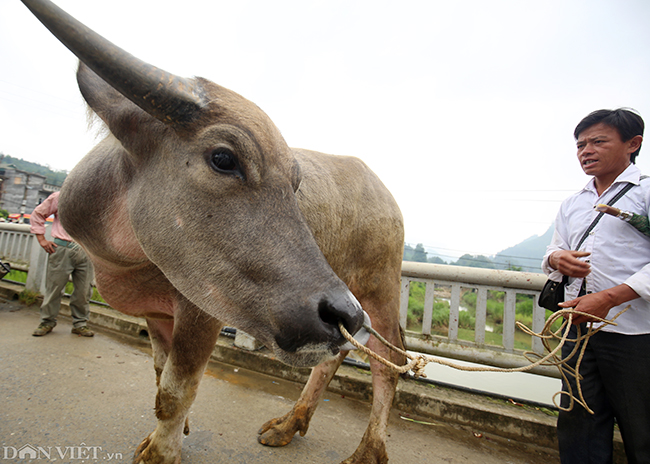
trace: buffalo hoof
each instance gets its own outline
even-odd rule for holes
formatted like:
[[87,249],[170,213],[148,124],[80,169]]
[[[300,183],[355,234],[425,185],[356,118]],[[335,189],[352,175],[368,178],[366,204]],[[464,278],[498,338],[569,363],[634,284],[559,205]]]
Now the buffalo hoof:
[[292,411],[282,417],[270,420],[263,425],[258,432],[258,442],[266,446],[278,447],[287,445],[291,442],[296,432],[300,432],[300,436],[304,436],[308,428],[308,423],[303,419],[296,418]]
[[176,453],[164,453],[157,447],[152,439],[154,433],[152,433],[142,441],[140,445],[137,448],[134,454],[133,464],[180,464],[181,460],[181,455],[180,450]]
[[341,463],[342,464],[388,464],[388,457],[384,443],[380,441],[372,442],[368,442],[362,441],[358,448],[352,456]]

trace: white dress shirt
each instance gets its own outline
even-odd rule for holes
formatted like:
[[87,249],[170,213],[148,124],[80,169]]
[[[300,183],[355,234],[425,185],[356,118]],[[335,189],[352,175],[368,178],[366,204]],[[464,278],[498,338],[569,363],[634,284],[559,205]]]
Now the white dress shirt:
[[[586,278],[586,291],[593,293],[617,286],[624,283],[631,287],[641,297],[611,309],[606,319],[611,319],[630,303],[631,308],[616,320],[617,326],[607,325],[601,330],[631,335],[650,333],[650,237],[644,235],[628,223],[616,217],[605,214],[583,242],[579,251],[585,251],[592,254],[583,259],[591,263],[591,272]],[[555,222],[555,232],[542,263],[542,269],[552,280],[559,281],[563,276],[548,264],[549,254],[559,250],[574,250],[585,231],[598,214],[594,208],[597,204],[607,204],[628,182],[636,185],[614,204],[616,208],[645,216],[650,215],[650,178],[640,180],[641,172],[635,165],[630,165],[601,196],[598,195],[593,177],[585,188],[563,201]],[[582,284],[583,278],[570,278],[565,293],[565,301],[576,298]]]

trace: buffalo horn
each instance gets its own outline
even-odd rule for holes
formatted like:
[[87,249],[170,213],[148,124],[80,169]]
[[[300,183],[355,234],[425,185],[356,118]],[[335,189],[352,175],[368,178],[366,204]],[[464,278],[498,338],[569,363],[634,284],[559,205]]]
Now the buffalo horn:
[[205,105],[199,88],[190,80],[176,76],[146,63],[123,50],[90,29],[48,0],[21,0],[43,24],[68,48],[83,62],[104,80],[146,112],[165,123],[177,123],[182,125],[191,121]]

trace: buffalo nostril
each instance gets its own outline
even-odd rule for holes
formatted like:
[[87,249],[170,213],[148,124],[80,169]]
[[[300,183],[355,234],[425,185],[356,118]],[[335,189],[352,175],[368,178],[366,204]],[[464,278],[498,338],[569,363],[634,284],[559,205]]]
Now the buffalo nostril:
[[363,325],[364,317],[361,306],[351,293],[347,293],[349,294],[340,296],[332,301],[324,300],[319,303],[318,310],[320,319],[326,324],[335,327],[338,332],[339,322],[342,322],[347,331],[352,334],[356,333]]

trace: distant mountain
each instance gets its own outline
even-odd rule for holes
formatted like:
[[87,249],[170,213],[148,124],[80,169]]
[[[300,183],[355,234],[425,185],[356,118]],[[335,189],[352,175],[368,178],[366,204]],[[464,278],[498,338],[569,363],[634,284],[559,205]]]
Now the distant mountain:
[[456,261],[445,262],[441,258],[434,254],[429,255],[422,244],[418,244],[414,247],[405,244],[403,260],[407,261],[424,262],[491,269],[518,270],[529,272],[541,273],[541,262],[546,250],[552,239],[555,225],[551,225],[547,231],[541,236],[535,235],[526,239],[518,244],[501,251],[494,256],[486,256],[465,254]]
[[541,236],[534,235],[518,244],[508,248],[496,254],[492,260],[498,269],[506,269],[516,267],[520,267],[522,271],[541,273],[541,262],[546,250],[552,239],[554,231],[554,225],[551,225],[547,231]]

